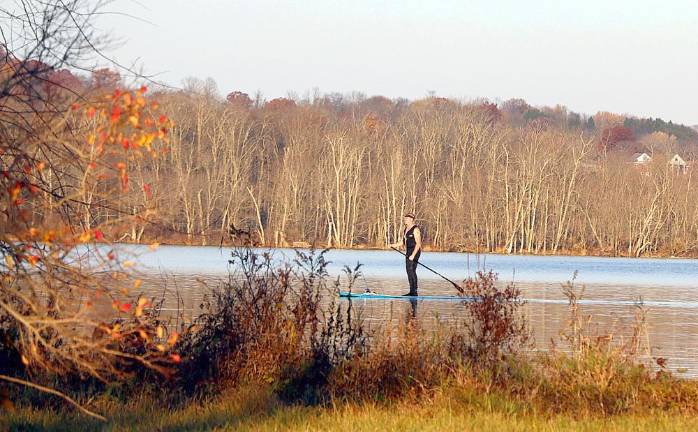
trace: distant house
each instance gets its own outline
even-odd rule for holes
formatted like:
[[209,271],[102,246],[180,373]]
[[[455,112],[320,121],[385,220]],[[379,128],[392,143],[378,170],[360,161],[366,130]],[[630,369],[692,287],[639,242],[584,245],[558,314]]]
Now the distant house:
[[631,158],[632,163],[633,163],[637,165],[643,165],[648,163],[652,161],[652,157],[648,155],[649,154],[642,152],[644,153],[636,153],[632,155],[632,160]]
[[685,174],[689,165],[687,163],[680,155],[676,154],[671,158],[669,159],[668,163],[672,169],[676,170],[679,173]]

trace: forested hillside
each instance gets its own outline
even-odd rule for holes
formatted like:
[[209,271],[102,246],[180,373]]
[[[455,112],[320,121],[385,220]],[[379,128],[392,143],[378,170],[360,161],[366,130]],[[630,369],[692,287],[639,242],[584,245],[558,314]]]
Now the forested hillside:
[[[130,158],[124,170],[130,174],[130,192],[119,208],[99,206],[99,193],[84,196],[85,228],[121,213],[140,215],[130,226],[117,225],[106,235],[112,240],[140,242],[155,238],[201,245],[219,244],[231,228],[253,231],[260,245],[286,246],[298,241],[336,247],[382,247],[399,237],[401,214],[415,210],[430,247],[445,250],[496,251],[510,253],[596,253],[616,255],[693,254],[698,252],[698,198],[691,167],[698,145],[698,131],[664,120],[601,112],[590,116],[570,111],[564,107],[534,107],[519,98],[496,103],[483,100],[463,102],[432,96],[413,101],[376,96],[309,93],[304,96],[270,99],[234,91],[223,97],[212,80],[189,79],[182,90],[150,91],[149,101],[156,104],[174,124],[169,141],[157,158]],[[126,87],[117,73],[103,69],[81,78],[65,70],[43,70],[40,91],[55,92],[57,100],[78,94],[92,100]],[[641,166],[633,162],[632,153],[646,152],[653,161]],[[667,162],[676,153],[688,163],[678,171]]]

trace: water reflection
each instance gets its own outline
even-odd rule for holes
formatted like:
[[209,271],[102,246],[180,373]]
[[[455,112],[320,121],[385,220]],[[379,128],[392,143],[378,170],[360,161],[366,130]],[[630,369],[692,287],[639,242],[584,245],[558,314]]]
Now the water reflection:
[[[479,269],[492,270],[499,274],[501,280],[515,281],[519,283],[538,283],[559,284],[571,278],[574,273],[578,271],[578,282],[590,285],[602,285],[630,287],[658,287],[687,290],[693,293],[693,299],[698,301],[697,292],[698,259],[663,259],[551,256],[503,255],[449,253],[424,253],[420,261],[453,280],[457,281]],[[129,245],[117,245],[118,250],[127,256],[135,257],[144,270],[182,274],[223,275],[227,273],[230,250],[214,247],[162,246],[153,252],[147,246]],[[407,286],[404,270],[404,260],[396,252],[369,250],[330,250],[326,258],[331,261],[329,268],[330,274],[337,275],[345,265],[353,266],[358,262],[365,264],[362,269],[367,278],[383,278],[394,279],[398,286]],[[269,252],[280,261],[292,261],[296,251],[289,249],[260,249],[259,252]],[[439,278],[421,267],[418,271],[420,282]]]

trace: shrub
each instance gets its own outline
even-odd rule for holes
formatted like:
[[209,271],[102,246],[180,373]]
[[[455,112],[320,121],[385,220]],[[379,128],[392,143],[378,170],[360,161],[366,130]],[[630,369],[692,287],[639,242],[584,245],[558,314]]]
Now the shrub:
[[[184,358],[179,376],[190,388],[213,382],[224,385],[236,385],[242,382],[259,382],[276,383],[283,381],[293,387],[302,376],[306,382],[321,381],[322,376],[311,376],[310,373],[323,375],[331,365],[360,349],[364,339],[361,326],[353,324],[351,310],[337,306],[338,282],[333,285],[328,282],[326,251],[305,253],[298,251],[294,262],[277,265],[270,253],[258,254],[247,247],[233,250],[230,262],[233,268],[227,282],[212,292],[202,305],[205,311],[184,334],[178,347]],[[328,295],[332,299],[328,305],[322,303]],[[294,393],[287,389],[286,394]]]
[[529,332],[520,310],[524,303],[522,299],[520,290],[513,284],[508,284],[501,290],[497,285],[497,274],[491,272],[477,272],[475,277],[466,279],[461,287],[460,293],[473,301],[468,300],[466,304],[469,317],[464,323],[464,332],[452,335],[449,348],[452,356],[459,356],[474,366],[487,369],[501,361],[505,356],[514,354],[529,342]]

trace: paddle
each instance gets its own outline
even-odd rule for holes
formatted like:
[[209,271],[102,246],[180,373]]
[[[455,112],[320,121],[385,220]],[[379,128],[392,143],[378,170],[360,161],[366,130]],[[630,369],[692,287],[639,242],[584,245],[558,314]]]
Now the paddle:
[[[426,265],[421,263],[422,262],[417,262],[417,264],[418,264],[449,282],[460,292],[462,292],[462,287],[451,280],[447,278],[438,272],[434,270]],[[391,246],[391,248],[399,253],[407,258],[406,254],[399,250]]]

